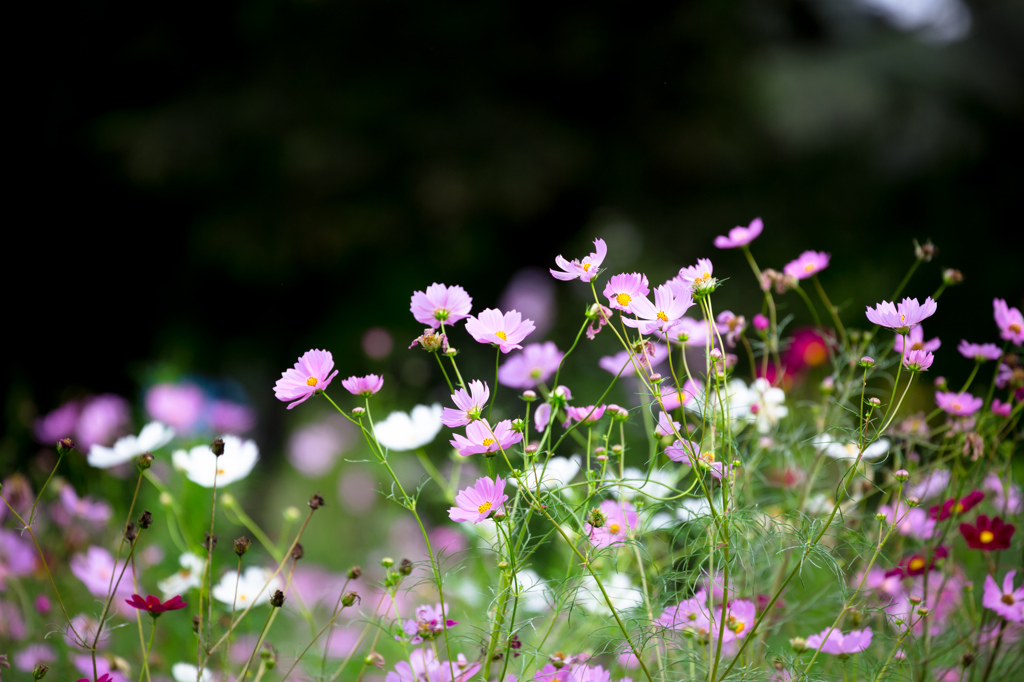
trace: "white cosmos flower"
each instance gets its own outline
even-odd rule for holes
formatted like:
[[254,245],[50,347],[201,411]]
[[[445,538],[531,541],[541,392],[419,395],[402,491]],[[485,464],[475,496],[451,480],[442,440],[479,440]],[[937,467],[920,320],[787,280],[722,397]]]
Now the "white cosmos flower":
[[[605,577],[602,581],[609,598],[618,613],[633,608],[641,604],[643,599],[641,591],[634,587],[629,577],[621,573],[615,573],[610,578]],[[611,612],[595,579],[589,575],[584,577],[577,593],[577,603],[588,612],[593,614],[609,616]]]
[[413,408],[410,414],[398,411],[392,412],[386,419],[374,425],[374,433],[379,443],[390,451],[400,452],[414,450],[432,442],[443,426],[441,419],[443,408],[438,402],[430,406],[420,405]]
[[[860,450],[858,443],[844,443],[837,441],[824,433],[813,441],[814,445],[820,449],[828,457],[841,460],[855,460]],[[888,453],[890,444],[888,439],[881,438],[874,442],[865,449],[862,459],[868,461],[882,458]]]
[[197,446],[188,451],[180,450],[173,454],[172,461],[174,468],[183,472],[192,481],[203,487],[212,488],[216,477],[216,486],[222,487],[246,477],[253,469],[258,459],[258,448],[254,441],[242,439],[233,435],[223,435],[224,451],[220,457],[214,455],[209,445]]
[[746,409],[751,416],[759,433],[766,434],[773,430],[780,420],[788,415],[788,409],[785,405],[785,394],[782,388],[772,386],[765,378],[758,378],[750,385],[750,392],[756,396],[756,401]]
[[623,483],[631,487],[619,487],[616,483],[618,479],[610,474],[604,482],[609,486],[609,492],[618,499],[632,500],[638,494],[644,494],[662,498],[670,496],[673,491],[677,475],[660,469],[651,470],[649,480],[645,472],[637,468],[628,467],[623,470]]
[[750,407],[758,402],[760,395],[757,391],[748,388],[743,380],[735,378],[724,387],[717,390],[713,388],[706,404],[703,384],[693,385],[696,392],[694,399],[685,401],[684,408],[689,411],[699,414],[707,412],[704,416],[709,418],[712,411],[716,412],[716,417],[720,417],[722,409],[719,405],[718,393],[724,394],[727,400],[729,416],[734,423],[750,421],[751,411]]
[[527,569],[516,573],[515,578],[516,584],[515,588],[518,592],[519,598],[518,606],[528,612],[539,613],[552,609],[551,601],[547,593],[548,589],[546,581],[540,578],[536,572]]
[[205,559],[192,553],[188,552],[180,556],[179,563],[183,568],[165,580],[157,582],[157,587],[165,597],[177,595],[183,595],[190,589],[201,586],[205,564]]
[[[579,471],[581,466],[578,456],[568,458],[562,457],[552,457],[547,460],[546,466],[540,462],[524,467],[524,478],[529,489],[537,490],[537,478],[540,477],[540,487],[544,489],[559,488],[569,484]],[[510,483],[517,486],[517,479],[509,478]]]
[[[268,603],[276,590],[283,589],[283,584],[279,576],[274,577],[267,586],[263,589],[273,572],[257,566],[249,566],[240,576],[234,571],[229,571],[224,574],[218,584],[213,587],[211,593],[214,599],[229,606],[234,603],[236,610],[243,610],[251,604],[256,605]],[[237,596],[236,593],[236,579],[237,581]]]
[[112,448],[94,444],[90,449],[86,459],[92,467],[103,468],[109,468],[130,461],[144,453],[159,449],[171,441],[175,434],[175,430],[159,422],[153,421],[144,426],[138,436],[130,435],[118,439]]
[[204,669],[201,676],[198,676],[198,670],[196,666],[188,663],[177,663],[172,666],[172,676],[175,682],[196,682],[197,678],[201,682],[213,682],[214,678],[213,673],[208,669]]

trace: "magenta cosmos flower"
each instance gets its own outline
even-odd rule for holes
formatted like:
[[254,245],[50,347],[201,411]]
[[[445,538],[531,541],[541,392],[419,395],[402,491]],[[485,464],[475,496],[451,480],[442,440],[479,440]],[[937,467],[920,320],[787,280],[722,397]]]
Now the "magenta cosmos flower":
[[760,217],[753,219],[747,228],[739,226],[733,228],[729,231],[728,236],[717,236],[714,241],[714,245],[720,249],[730,249],[745,246],[751,242],[761,234],[763,230],[763,223]]
[[922,305],[915,299],[906,298],[897,305],[886,301],[877,304],[874,310],[870,307],[866,307],[866,315],[870,322],[882,326],[894,329],[899,334],[906,334],[915,326],[936,312],[937,303],[929,296]]
[[988,360],[998,360],[1002,355],[1002,351],[997,345],[990,343],[981,344],[971,343],[962,339],[957,349],[964,357],[981,362]]
[[412,295],[410,309],[416,320],[435,329],[439,328],[444,323],[453,324],[469,316],[471,309],[472,299],[461,286],[454,286],[448,287],[444,284],[434,283],[424,291],[415,291]]
[[374,374],[370,374],[362,377],[352,376],[346,379],[341,382],[344,388],[354,395],[359,395],[368,397],[378,392],[383,387],[383,377]]
[[638,515],[630,502],[626,501],[604,500],[599,508],[605,517],[605,523],[598,528],[587,522],[586,527],[592,543],[599,548],[608,547],[612,545],[624,543],[628,532],[638,526]]
[[634,312],[633,301],[647,295],[650,291],[646,274],[635,273],[621,273],[612,277],[607,283],[603,293],[609,300],[609,307],[629,313]]
[[575,258],[571,263],[559,255],[555,259],[556,263],[562,271],[558,271],[554,269],[549,269],[552,276],[563,281],[567,281],[577,278],[584,282],[590,282],[596,276],[607,253],[606,243],[602,238],[594,239],[595,251],[581,261]]
[[1009,621],[1024,624],[1024,586],[1014,589],[1013,583],[1017,570],[1009,570],[1004,577],[1001,589],[990,574],[986,578],[982,603],[984,607],[992,610]]
[[522,434],[513,430],[511,424],[511,420],[504,420],[496,424],[492,429],[486,420],[479,419],[467,425],[465,437],[455,433],[450,443],[463,457],[475,454],[483,454],[490,456],[515,444],[522,440]]
[[934,359],[933,353],[923,350],[910,350],[903,355],[903,364],[906,369],[914,372],[928,370],[933,363]]
[[959,529],[970,548],[987,551],[1009,549],[1010,541],[1015,530],[1015,525],[1006,523],[998,516],[991,519],[986,515],[982,514],[977,517],[975,524],[960,523]]
[[1011,341],[1018,346],[1024,344],[1024,316],[1019,309],[1009,307],[1004,299],[993,299],[994,318],[996,323],[1000,330],[1000,335],[1002,339]]
[[554,342],[549,341],[542,344],[530,344],[525,346],[522,352],[511,357],[500,367],[498,374],[498,380],[501,384],[512,388],[527,389],[533,388],[542,382],[546,382],[558,369],[564,355],[557,347]]
[[275,396],[282,401],[293,401],[286,408],[291,409],[306,400],[317,392],[324,390],[338,373],[338,369],[331,372],[334,367],[332,354],[328,351],[312,349],[299,358],[293,368],[285,371],[275,385]]
[[935,392],[935,401],[937,406],[947,413],[956,416],[970,416],[980,409],[984,401],[981,397],[976,397],[966,392],[959,393],[947,392]]
[[502,353],[507,353],[512,350],[522,348],[520,342],[534,330],[535,326],[532,320],[524,319],[518,311],[512,310],[503,314],[497,309],[486,309],[477,316],[469,316],[466,322],[466,330],[476,340],[481,343],[496,344]]
[[809,251],[805,251],[796,259],[787,264],[784,268],[784,273],[798,280],[806,279],[826,268],[829,264],[830,254],[823,252]]
[[568,406],[565,408],[569,419],[576,422],[580,422],[586,425],[592,425],[602,418],[608,406],[602,405],[598,406],[590,405],[583,407],[574,407]]
[[809,649],[815,650],[820,648],[821,652],[837,655],[847,655],[866,650],[871,643],[873,632],[869,627],[862,630],[855,630],[845,634],[836,629],[830,632],[828,627],[820,633],[807,637],[806,644]]
[[453,521],[460,522],[470,521],[477,524],[486,519],[493,513],[504,512],[503,503],[508,500],[508,495],[504,495],[505,481],[498,476],[495,481],[488,477],[479,478],[473,487],[463,489],[456,497],[456,506],[449,509],[449,516]]
[[444,408],[441,418],[442,423],[450,428],[454,428],[466,425],[480,418],[481,412],[486,405],[489,398],[489,389],[486,383],[475,379],[469,383],[470,392],[460,389],[450,396],[458,409]]
[[925,342],[922,326],[919,325],[909,330],[907,335],[897,334],[895,338],[894,350],[902,355],[904,351],[904,346],[907,346],[906,350],[922,350],[934,352],[941,347],[941,340],[936,337]]
[[929,515],[933,518],[939,521],[945,520],[954,514],[960,514],[970,510],[984,500],[985,494],[980,490],[975,490],[961,498],[950,498],[945,500],[942,505],[935,505],[929,509]]
[[151,595],[144,598],[137,594],[133,594],[132,598],[125,601],[128,605],[140,610],[147,611],[154,617],[156,617],[167,611],[176,610],[184,608],[189,605],[181,600],[180,595],[173,597],[162,603],[158,597]]
[[687,291],[679,289],[668,284],[664,284],[655,289],[653,305],[644,295],[631,301],[632,312],[638,319],[623,318],[623,322],[626,326],[637,328],[641,334],[647,335],[656,332],[668,332],[694,303],[691,294]]

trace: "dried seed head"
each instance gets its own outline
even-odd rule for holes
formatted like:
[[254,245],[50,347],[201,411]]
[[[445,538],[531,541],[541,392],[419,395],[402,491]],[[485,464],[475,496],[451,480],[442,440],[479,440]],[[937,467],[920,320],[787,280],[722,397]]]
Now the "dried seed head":
[[311,509],[316,510],[326,505],[323,497],[317,492],[309,499],[308,505]]
[[234,541],[234,552],[240,557],[244,555],[248,550],[252,542],[245,536],[242,536]]
[[216,457],[219,457],[224,454],[225,448],[224,442],[222,438],[217,438],[212,442],[211,446],[211,450]]

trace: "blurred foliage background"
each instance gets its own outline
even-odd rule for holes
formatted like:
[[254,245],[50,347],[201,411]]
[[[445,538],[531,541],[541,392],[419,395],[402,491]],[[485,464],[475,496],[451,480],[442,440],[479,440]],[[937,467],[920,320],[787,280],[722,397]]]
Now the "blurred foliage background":
[[[977,342],[997,340],[990,307],[994,295],[1021,304],[1020,197],[1024,126],[1024,3],[945,0],[707,0],[671,3],[244,0],[166,5],[83,0],[36,9],[40,40],[22,73],[29,145],[15,202],[26,206],[27,223],[12,226],[29,245],[8,250],[13,350],[5,364],[0,464],[15,466],[33,454],[31,426],[36,416],[81,393],[117,392],[134,400],[153,381],[193,374],[237,380],[260,414],[257,438],[267,458],[280,449],[287,412],[273,399],[272,384],[309,347],[332,349],[342,376],[384,371],[389,383],[383,398],[398,408],[439,397],[440,378],[423,353],[404,349],[421,330],[408,312],[409,294],[435,281],[463,285],[474,298],[474,311],[498,305],[507,282],[525,268],[538,268],[554,316],[551,336],[565,345],[578,326],[584,288],[543,279],[556,254],[583,257],[596,235],[609,241],[611,271],[641,269],[660,282],[697,258],[710,255],[729,282],[716,304],[750,316],[760,307],[757,290],[740,253],[713,250],[712,237],[761,215],[767,228],[753,248],[761,266],[779,268],[806,249],[830,251],[834,260],[821,279],[849,323],[864,325],[863,306],[889,297],[913,259],[912,239],[933,239],[940,251],[906,291],[921,298],[935,291],[942,267],[963,269],[966,284],[947,291],[927,334],[944,338],[936,367],[963,336]],[[803,322],[807,313],[791,294],[784,304]]]

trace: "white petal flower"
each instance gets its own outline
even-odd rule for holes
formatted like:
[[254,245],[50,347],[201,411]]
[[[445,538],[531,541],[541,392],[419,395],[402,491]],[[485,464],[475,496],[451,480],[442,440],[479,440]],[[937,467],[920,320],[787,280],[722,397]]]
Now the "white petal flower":
[[[861,450],[857,443],[846,443],[840,442],[825,434],[824,434],[813,441],[814,445],[820,449],[828,457],[840,460],[855,460]],[[868,461],[882,458],[888,453],[890,444],[888,439],[881,438],[869,445],[863,453],[862,459]]]
[[[559,488],[569,484],[579,471],[581,466],[579,456],[574,456],[569,458],[561,457],[552,457],[548,459],[546,465],[540,462],[525,468],[524,478],[529,488],[536,490],[538,476],[540,480],[540,488],[545,489]],[[509,478],[510,483],[517,485],[516,479]]]
[[413,408],[410,415],[399,411],[393,412],[384,420],[375,425],[374,432],[379,443],[390,451],[400,452],[413,450],[428,444],[433,441],[443,426],[441,419],[443,408],[438,402],[430,406],[420,405]]
[[679,474],[659,469],[651,470],[649,479],[647,473],[637,468],[628,467],[623,470],[623,481],[625,485],[620,488],[616,483],[618,478],[611,476],[606,477],[606,484],[610,493],[618,499],[633,500],[637,495],[644,494],[661,498],[667,497],[673,494],[674,486]]
[[204,558],[188,552],[180,556],[179,563],[183,568],[165,580],[157,582],[157,587],[165,597],[177,595],[184,595],[188,590],[201,585],[205,564]]
[[780,420],[788,415],[788,409],[785,405],[785,393],[780,387],[772,387],[766,379],[760,378],[754,381],[749,388],[756,397],[756,402],[748,408],[748,413],[752,415],[758,432],[764,434],[773,430]]
[[[629,577],[621,573],[617,573],[609,577],[602,578],[602,582],[610,600],[617,612],[621,612],[635,607],[641,604],[643,600],[642,592],[633,586]],[[577,603],[589,613],[606,616],[610,616],[611,612],[595,579],[589,575],[584,577],[577,593]]]
[[214,678],[213,673],[208,669],[204,669],[201,676],[198,676],[198,670],[196,666],[188,663],[177,663],[172,666],[171,672],[175,682],[198,682],[213,682]]
[[86,459],[91,466],[99,468],[109,468],[129,461],[147,452],[159,449],[171,441],[175,434],[174,429],[155,421],[147,424],[142,430],[138,436],[130,435],[118,439],[112,448],[94,444],[90,449]]
[[552,606],[546,581],[540,578],[536,572],[528,569],[516,573],[515,577],[516,583],[515,587],[518,591],[519,599],[518,606],[528,612],[541,613],[550,610]]
[[250,440],[245,440],[233,435],[223,435],[224,451],[220,457],[214,455],[209,445],[197,446],[188,451],[180,450],[174,453],[172,459],[173,466],[184,473],[192,481],[203,487],[212,488],[216,477],[216,486],[223,487],[246,477],[253,469],[259,457],[257,444]]
[[268,603],[276,590],[284,589],[279,575],[275,577],[266,585],[273,572],[257,566],[249,566],[240,576],[234,571],[229,571],[224,574],[218,584],[213,587],[211,593],[214,599],[229,606],[234,605],[237,611],[247,608],[250,604],[257,605]]

